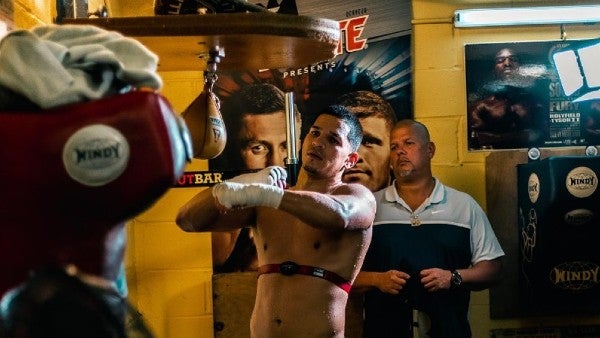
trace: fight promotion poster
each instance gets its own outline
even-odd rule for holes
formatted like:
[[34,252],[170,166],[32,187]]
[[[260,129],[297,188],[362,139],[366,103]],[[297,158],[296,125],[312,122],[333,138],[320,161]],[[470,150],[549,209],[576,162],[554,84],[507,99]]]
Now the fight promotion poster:
[[[286,0],[257,3],[274,12],[327,18],[336,20],[340,23],[341,39],[336,55],[333,59],[310,65],[299,65],[295,68],[285,69],[249,69],[229,72],[219,71],[213,89],[221,102],[221,111],[228,135],[227,145],[221,155],[209,161],[209,172],[186,172],[180,181],[178,186],[209,186],[243,172],[272,165],[284,165],[287,148],[286,120],[283,114],[267,116],[263,113],[267,109],[274,112],[280,104],[281,96],[291,92],[298,119],[296,119],[297,155],[299,162],[301,141],[315,114],[327,105],[343,102],[343,94],[354,95],[359,92],[370,97],[345,98],[373,106],[377,104],[367,100],[380,99],[390,106],[395,120],[412,116],[410,29],[410,1],[336,1]],[[388,131],[378,129],[374,134],[385,135]]]
[[469,150],[485,150],[596,145],[600,144],[600,66],[597,61],[600,56],[600,40],[563,40],[559,41],[475,44],[465,45],[465,57],[467,102],[468,142]]
[[[311,65],[300,65],[289,69],[245,70],[233,72],[219,72],[213,91],[221,100],[221,110],[228,135],[227,144],[222,154],[209,161],[210,179],[218,174],[222,178],[271,165],[287,166],[286,161],[288,154],[285,113],[264,114],[265,111],[281,110],[282,98],[292,96],[297,117],[295,121],[296,128],[298,168],[301,164],[301,141],[319,110],[330,104],[341,104],[352,107],[351,111],[359,116],[363,130],[363,144],[359,150],[360,159],[356,166],[344,174],[344,181],[358,176],[369,189],[376,190],[389,184],[389,131],[386,127],[386,122],[412,116],[411,61],[411,12],[409,0],[382,1],[374,0],[361,1],[345,0],[322,1],[312,0],[270,1],[263,4],[274,12],[329,18],[338,21],[342,32],[336,57]],[[213,271],[216,275],[255,270],[258,263],[251,228],[243,228],[230,233],[212,232]],[[350,300],[347,313],[348,318],[362,316],[362,308],[359,301]],[[361,328],[349,326],[360,320],[347,320],[348,338],[361,336]],[[215,308],[227,302],[222,296],[215,299]],[[227,337],[226,331],[215,331],[218,337]],[[215,313],[215,321],[226,320]],[[211,184],[219,183],[212,179]]]

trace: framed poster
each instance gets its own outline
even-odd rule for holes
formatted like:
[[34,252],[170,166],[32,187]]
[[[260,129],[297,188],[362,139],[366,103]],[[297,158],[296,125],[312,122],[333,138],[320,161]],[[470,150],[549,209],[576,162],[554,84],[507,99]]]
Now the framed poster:
[[[258,169],[273,165],[286,166],[287,148],[287,136],[284,109],[284,95],[292,93],[295,115],[297,157],[300,161],[301,141],[317,113],[327,105],[341,104],[346,106],[362,120],[373,113],[383,117],[377,117],[379,124],[371,123],[367,127],[362,121],[364,135],[363,140],[372,145],[369,156],[358,151],[364,160],[353,169],[364,166],[349,174],[346,179],[362,183],[374,191],[388,185],[390,180],[389,162],[389,142],[382,141],[389,133],[386,124],[390,128],[396,120],[412,116],[410,9],[410,1],[386,2],[366,1],[331,1],[327,3],[297,0],[293,1],[283,1],[270,9],[276,11],[336,19],[340,24],[342,35],[337,54],[333,59],[310,65],[302,65],[288,69],[244,70],[218,73],[218,79],[214,85],[214,91],[221,101],[221,109],[228,136],[226,147],[221,155],[209,161],[209,171],[220,173],[224,179],[245,171]],[[246,228],[233,235],[235,242],[227,247],[219,244],[227,241],[224,234],[213,234],[213,266],[216,273],[221,273],[252,270],[256,261],[251,234]]]
[[566,41],[555,41],[476,44],[465,45],[465,59],[467,102],[468,144],[469,150],[491,150],[588,145],[600,144],[600,102],[598,92],[600,85],[600,67],[595,61],[600,54],[600,40],[580,40]]
[[[292,92],[296,111],[300,115],[297,124],[300,128],[297,134],[301,139],[309,126],[314,115],[326,105],[346,102],[363,103],[375,109],[390,110],[395,120],[412,116],[412,98],[410,34],[410,1],[330,1],[326,3],[309,0],[284,0],[258,4],[278,13],[322,17],[338,20],[342,32],[337,54],[333,59],[310,65],[301,65],[288,69],[253,69],[230,71],[219,71],[213,88],[221,103],[221,110],[227,130],[227,143],[223,152],[216,158],[209,160],[209,172],[185,172],[177,187],[209,186],[248,170],[252,170],[274,164],[283,165],[283,155],[273,153],[286,147],[285,121],[282,117],[268,121],[269,141],[251,143],[237,138],[243,125],[241,120],[247,109],[262,110],[268,101],[271,106],[281,106],[282,94]],[[248,163],[248,157],[259,157],[263,154],[261,162]],[[242,143],[251,145],[246,150],[242,150]],[[262,93],[263,99],[251,99]],[[267,154],[273,158],[266,159]],[[301,143],[298,139],[298,150]]]
[[[241,146],[235,137],[239,132],[241,116],[246,115],[245,110],[257,110],[266,109],[276,110],[274,100],[281,100],[284,93],[293,92],[295,106],[301,116],[297,121],[301,126],[299,133],[301,139],[316,113],[327,105],[338,103],[341,95],[363,91],[369,92],[390,104],[397,119],[412,116],[411,105],[410,56],[410,36],[407,35],[370,43],[368,48],[350,53],[341,54],[332,60],[313,65],[304,66],[296,69],[243,71],[237,72],[221,72],[213,90],[221,100],[223,117],[228,130],[228,143],[222,155],[208,162],[211,170],[229,170],[244,169],[248,167],[237,154]],[[270,131],[280,126],[278,141],[267,146],[273,149],[286,139],[285,128],[285,121],[282,117],[279,121],[272,121]],[[246,96],[279,91],[280,92],[253,99]],[[244,104],[240,104],[240,93],[243,98]],[[268,104],[261,101],[272,100]],[[265,89],[267,85],[275,88]],[[263,89],[257,88],[260,83]],[[266,162],[259,167],[265,167]],[[275,106],[268,109],[268,105]]]

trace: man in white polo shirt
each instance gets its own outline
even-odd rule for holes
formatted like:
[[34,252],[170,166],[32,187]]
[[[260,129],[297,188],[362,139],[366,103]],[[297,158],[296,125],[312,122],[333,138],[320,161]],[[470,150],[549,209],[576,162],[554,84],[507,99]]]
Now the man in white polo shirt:
[[504,253],[483,210],[471,196],[446,186],[432,176],[431,160],[435,153],[435,144],[431,142],[427,128],[422,124],[413,120],[402,120],[395,125],[391,133],[391,153],[390,157],[395,179],[392,185],[375,193],[377,208],[372,241],[363,266],[354,284],[355,290],[359,288],[365,289],[365,318],[364,337],[413,337],[413,308],[419,316],[419,329],[430,337],[459,338],[471,337],[468,315],[470,291],[486,289],[499,279]]

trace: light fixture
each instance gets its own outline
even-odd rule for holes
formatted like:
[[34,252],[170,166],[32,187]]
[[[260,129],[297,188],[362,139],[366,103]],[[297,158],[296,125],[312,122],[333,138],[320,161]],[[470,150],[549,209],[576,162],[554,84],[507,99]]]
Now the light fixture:
[[583,24],[596,23],[600,22],[600,5],[583,5],[579,6],[530,7],[499,8],[479,9],[468,9],[456,10],[454,13],[454,26],[458,28],[501,26],[536,25],[565,24]]

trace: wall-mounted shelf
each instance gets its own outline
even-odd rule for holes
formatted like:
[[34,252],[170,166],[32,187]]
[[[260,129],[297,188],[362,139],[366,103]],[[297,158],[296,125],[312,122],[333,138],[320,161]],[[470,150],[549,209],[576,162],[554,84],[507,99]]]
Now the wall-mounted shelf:
[[138,40],[159,56],[159,71],[204,70],[209,50],[217,46],[224,51],[225,57],[221,59],[218,68],[222,70],[280,68],[289,68],[303,66],[333,58],[340,36],[339,24],[334,20],[295,15],[268,13],[224,13],[222,14],[190,15],[179,15],[78,19],[64,19],[61,24],[91,24],[107,30],[115,31]]

